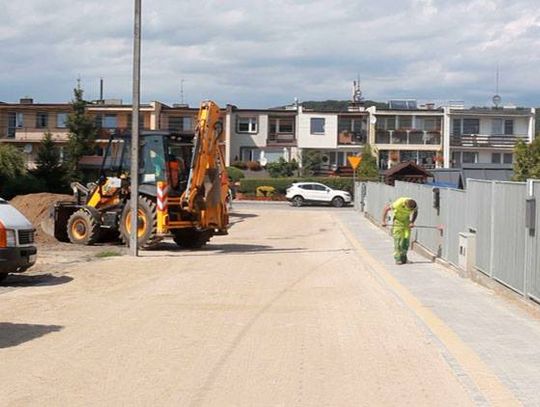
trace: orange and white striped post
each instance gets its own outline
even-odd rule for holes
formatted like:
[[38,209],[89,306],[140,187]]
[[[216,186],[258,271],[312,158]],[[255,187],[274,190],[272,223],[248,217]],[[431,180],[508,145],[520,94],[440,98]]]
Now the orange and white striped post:
[[157,230],[158,234],[163,234],[168,233],[168,187],[166,182],[160,181],[157,184]]

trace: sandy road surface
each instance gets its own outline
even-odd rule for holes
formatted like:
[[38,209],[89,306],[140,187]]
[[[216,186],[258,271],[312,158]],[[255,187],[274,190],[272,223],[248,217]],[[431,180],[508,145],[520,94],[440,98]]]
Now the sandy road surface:
[[470,398],[436,345],[409,310],[398,301],[365,264],[336,223],[335,211],[277,210],[262,207],[257,209],[240,208],[230,236],[215,238],[204,252],[169,251],[147,252],[142,259],[118,257],[72,265],[63,274],[73,279],[60,284],[29,286],[0,294],[0,405],[109,405],[256,406],[470,405]]

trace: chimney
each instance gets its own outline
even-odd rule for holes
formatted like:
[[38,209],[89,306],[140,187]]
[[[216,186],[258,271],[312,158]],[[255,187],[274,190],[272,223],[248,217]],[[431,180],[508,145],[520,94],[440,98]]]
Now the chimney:
[[24,98],[20,98],[20,104],[25,105],[29,105],[33,104],[33,98],[26,97]]

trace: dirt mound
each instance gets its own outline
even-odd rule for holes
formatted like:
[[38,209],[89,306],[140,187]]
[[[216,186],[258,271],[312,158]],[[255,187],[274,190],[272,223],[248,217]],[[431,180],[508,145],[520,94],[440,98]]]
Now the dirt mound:
[[9,202],[26,216],[36,229],[36,242],[41,243],[51,243],[58,242],[54,238],[44,233],[41,227],[41,222],[48,216],[50,208],[58,201],[72,201],[73,199],[72,195],[67,195],[47,193],[37,193],[39,194],[18,195]]

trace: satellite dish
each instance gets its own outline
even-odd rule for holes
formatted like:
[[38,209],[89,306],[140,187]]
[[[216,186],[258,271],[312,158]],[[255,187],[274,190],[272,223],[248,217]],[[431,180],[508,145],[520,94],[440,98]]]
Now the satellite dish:
[[496,96],[493,96],[492,100],[494,105],[496,106],[494,107],[498,107],[500,104],[502,100],[501,96],[497,95],[495,95]]
[[371,115],[370,118],[370,123],[371,125],[375,125],[377,121],[377,118],[375,116]]
[[24,149],[23,148],[24,153],[28,154],[32,153],[33,148],[32,144],[25,144]]

